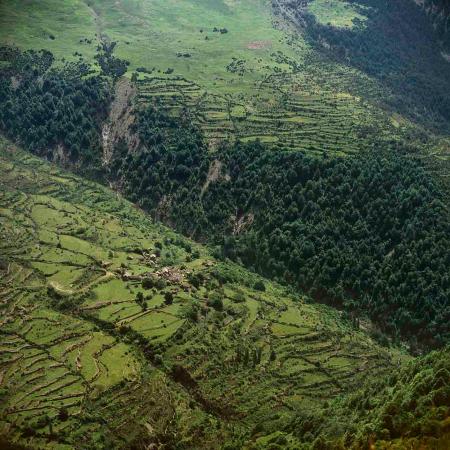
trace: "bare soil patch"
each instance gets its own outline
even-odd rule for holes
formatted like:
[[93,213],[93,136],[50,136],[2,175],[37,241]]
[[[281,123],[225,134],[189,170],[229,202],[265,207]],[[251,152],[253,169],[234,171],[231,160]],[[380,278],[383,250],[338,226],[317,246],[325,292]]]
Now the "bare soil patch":
[[270,48],[272,44],[272,41],[270,40],[263,40],[259,41],[254,41],[250,42],[245,46],[249,49],[253,50],[257,50],[261,49]]

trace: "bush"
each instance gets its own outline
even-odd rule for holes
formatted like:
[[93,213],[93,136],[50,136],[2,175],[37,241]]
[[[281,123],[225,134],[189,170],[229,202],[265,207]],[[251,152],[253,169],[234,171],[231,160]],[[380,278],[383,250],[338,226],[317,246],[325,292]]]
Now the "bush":
[[254,289],[260,291],[265,292],[266,288],[264,282],[261,280],[259,280],[255,283],[254,288]]
[[174,297],[172,293],[173,292],[166,292],[164,295],[164,303],[167,305],[169,305],[173,304]]
[[193,322],[197,322],[198,320],[198,313],[200,308],[198,303],[196,302],[192,302],[191,304],[187,305],[184,306],[181,311],[182,316],[187,319]]
[[162,278],[158,278],[155,284],[155,286],[158,290],[162,290],[166,288],[167,286],[167,282]]
[[223,301],[220,297],[215,297],[213,298],[208,300],[208,306],[212,307],[213,308],[217,311],[223,311],[223,306],[224,308]]
[[237,291],[233,297],[233,301],[237,303],[241,303],[245,302],[245,296],[242,291]]
[[152,277],[148,277],[142,280],[142,287],[147,290],[153,288],[156,284],[156,280]]

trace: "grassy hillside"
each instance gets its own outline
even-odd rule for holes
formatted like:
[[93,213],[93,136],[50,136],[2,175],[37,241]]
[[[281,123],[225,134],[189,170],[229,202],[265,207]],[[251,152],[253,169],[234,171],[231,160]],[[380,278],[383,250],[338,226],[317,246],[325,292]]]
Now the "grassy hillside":
[[[424,159],[448,183],[448,135],[442,131],[448,122],[445,118],[450,65],[445,59],[425,13],[408,0],[397,3],[385,2],[377,8],[367,0],[358,2],[332,1],[287,2],[283,0],[190,1],[128,0],[77,0],[26,2],[7,0],[0,3],[0,43],[27,49],[47,49],[55,55],[57,64],[82,60],[96,65],[99,46],[114,44],[114,56],[130,62],[125,77],[136,79],[136,91],[132,95],[142,107],[159,100],[174,115],[179,116],[187,107],[193,121],[203,129],[213,151],[223,139],[260,140],[273,146],[313,153],[350,154],[371,146],[373,140],[407,140],[422,147]],[[389,70],[380,71],[376,63],[368,70],[367,64],[381,58],[389,59]],[[417,60],[426,60],[427,64],[417,65]],[[381,38],[372,43],[373,35]]]
[[86,38],[95,38],[96,29],[94,17],[85,2],[77,0],[65,0],[56,2],[51,0],[45,0],[39,2],[15,0],[11,1],[1,1],[0,8],[1,40],[4,45],[18,46],[24,49],[48,49],[60,59],[76,59],[75,52],[80,52],[87,57],[93,58],[95,54],[96,42],[85,46],[80,46],[80,40]]
[[450,257],[448,235],[450,223],[443,190],[432,179],[418,158],[412,158],[413,149],[397,145],[379,146],[350,158],[319,158],[282,150],[275,150],[261,144],[222,145],[218,153],[210,154],[198,132],[189,121],[176,122],[156,108],[150,108],[138,116],[136,124],[141,145],[130,153],[126,145],[117,147],[111,166],[111,177],[126,195],[157,218],[165,221],[190,236],[220,245],[222,255],[238,261],[262,274],[313,293],[315,298],[353,312],[367,313],[391,336],[406,338],[414,345],[437,346],[448,341],[448,293],[450,288],[446,268]]
[[[447,448],[449,432],[448,349],[416,360],[392,344],[406,339],[413,353],[442,346],[449,341],[450,258],[448,200],[449,165],[450,67],[445,45],[447,21],[437,2],[370,0],[25,0],[0,0],[0,132],[11,140],[0,139],[0,448],[84,449],[139,448],[196,449],[288,449]],[[115,192],[23,152],[19,147],[114,188]],[[161,221],[206,245],[191,241],[153,220]]]
[[[273,14],[271,2],[265,0],[231,1],[172,1],[146,0],[94,1],[68,0],[61,2],[47,1],[38,3],[7,1],[0,4],[0,43],[16,45],[23,49],[48,49],[60,60],[76,61],[81,57],[89,63],[93,62],[99,45],[115,41],[114,55],[130,62],[127,76],[138,75],[138,100],[145,104],[158,99],[176,115],[187,106],[215,149],[217,140],[239,137],[244,140],[260,140],[289,148],[316,152],[350,153],[369,145],[369,136],[399,133],[389,114],[364,101],[364,92],[371,92],[379,98],[383,96],[380,86],[350,67],[323,58],[301,34],[281,17]],[[358,94],[350,93],[356,81],[361,88]]]
[[308,11],[316,18],[317,22],[323,25],[331,26],[337,28],[345,28],[354,29],[357,25],[362,23],[363,28],[368,18],[363,7],[359,3],[355,3],[339,0],[313,0],[308,7]]
[[306,410],[359,385],[366,377],[386,373],[409,359],[397,351],[384,349],[330,308],[311,304],[307,297],[297,296],[232,264],[218,262],[203,248],[154,223],[130,204],[104,188],[61,171],[1,141],[1,303],[2,315],[0,344],[1,432],[8,440],[51,448],[103,448],[107,445],[118,447],[135,443],[165,443],[170,449],[176,440],[180,448],[216,448],[228,441],[237,445],[280,426],[297,411]]

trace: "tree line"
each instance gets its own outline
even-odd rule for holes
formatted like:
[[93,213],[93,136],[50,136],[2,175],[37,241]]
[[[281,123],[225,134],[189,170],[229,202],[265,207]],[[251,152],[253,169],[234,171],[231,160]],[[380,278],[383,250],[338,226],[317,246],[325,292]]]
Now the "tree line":
[[88,66],[81,62],[69,64],[58,70],[52,67],[53,58],[49,52],[43,51],[39,52],[33,51],[23,52],[13,49],[4,49],[0,53],[1,59],[9,64],[5,70],[0,71],[0,129],[7,137],[18,142],[31,152],[52,159],[68,160],[70,164],[88,166],[97,170],[101,167],[101,123],[106,117],[111,97],[110,83],[107,78],[93,74]]
[[[307,22],[306,37],[311,45],[329,58],[356,68],[379,82],[384,91],[378,100],[388,105],[392,109],[419,123],[448,132],[448,125],[450,117],[450,65],[441,54],[443,42],[448,46],[450,25],[448,7],[442,5],[447,2],[439,0],[427,0],[424,7],[436,12],[434,26],[421,8],[408,0],[391,1],[387,0],[351,0],[352,5],[368,20],[354,19],[355,26],[350,29],[343,29],[318,23],[313,16],[303,11],[303,19]],[[358,95],[367,95],[362,90]]]

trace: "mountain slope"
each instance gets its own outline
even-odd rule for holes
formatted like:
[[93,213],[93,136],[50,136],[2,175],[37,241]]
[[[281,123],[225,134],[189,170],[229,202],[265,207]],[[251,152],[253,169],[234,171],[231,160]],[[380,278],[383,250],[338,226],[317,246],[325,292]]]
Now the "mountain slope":
[[[0,0],[0,133],[10,140],[0,139],[0,448],[129,449],[288,449],[447,448],[449,440],[448,352],[450,312],[449,118],[450,67],[448,53],[446,2],[351,0],[53,0],[32,1]],[[18,147],[72,171],[65,172]],[[414,359],[433,347],[445,349]]]
[[305,410],[360,384],[366,377],[385,373],[410,358],[394,350],[384,349],[333,310],[315,304],[232,264],[217,262],[206,249],[154,224],[131,205],[104,188],[58,170],[2,141],[0,218],[2,226],[1,269],[1,412],[2,434],[19,443],[61,448],[93,448],[97,445],[121,446],[160,443],[172,449],[176,440],[180,448],[216,448],[228,441],[241,445],[254,434],[289,421],[297,410]]
[[373,141],[402,140],[421,148],[425,162],[447,183],[449,170],[447,121],[450,64],[441,53],[437,36],[424,11],[411,1],[372,3],[368,0],[359,2],[342,0],[298,2],[255,0],[245,1],[185,1],[163,2],[156,0],[83,1],[79,0],[32,2],[9,0],[0,3],[0,43],[26,49],[47,49],[55,55],[58,64],[81,60],[100,69],[105,47],[117,73],[133,79],[137,89],[136,98],[143,107],[158,101],[176,117],[188,110],[191,118],[203,131],[213,151],[222,140],[262,141],[272,146],[318,154],[349,154],[370,147]]
[[[4,58],[9,64],[3,75],[0,93],[5,108],[0,113],[0,125],[11,139],[19,139],[31,151],[108,181],[129,198],[154,216],[192,237],[221,246],[220,254],[242,263],[262,274],[310,292],[316,299],[372,319],[392,338],[408,340],[414,352],[448,343],[449,285],[446,268],[449,261],[448,231],[450,222],[445,192],[440,183],[432,179],[421,161],[423,153],[413,145],[394,139],[384,143],[384,137],[372,142],[372,148],[344,158],[332,157],[326,153],[318,157],[258,143],[220,143],[214,152],[188,107],[177,117],[162,102],[151,106],[142,105],[136,97],[137,88],[123,79],[117,83],[116,97],[111,103],[114,72],[120,65],[107,48],[101,55],[110,76],[93,74],[86,63],[68,64],[57,70],[49,52],[4,51]],[[113,120],[126,124],[119,127]]]
[[[340,1],[312,0],[308,2],[286,2],[285,10],[295,15],[296,23],[302,25],[309,43],[315,48],[337,62],[354,67],[377,82],[384,95],[377,100],[387,105],[391,109],[417,122],[446,129],[450,112],[450,100],[448,96],[450,65],[443,55],[437,36],[423,10],[409,0],[402,0],[397,2],[364,0],[358,1]],[[355,82],[354,90],[359,91],[364,98],[365,86]],[[379,92],[369,92],[365,95],[378,95]]]
[[450,441],[450,386],[449,347],[439,352],[433,352],[426,356],[413,361],[400,370],[374,382],[370,380],[360,389],[345,397],[337,398],[321,409],[314,409],[305,415],[300,414],[286,429],[285,433],[279,432],[259,438],[250,448],[256,449],[285,448],[325,449],[329,450],[344,449],[365,449],[369,448],[386,449],[424,449],[443,450],[448,448]]
[[[97,48],[112,44],[115,57],[129,62],[127,77],[136,77],[139,101],[145,104],[158,100],[175,115],[187,107],[214,149],[217,141],[225,139],[261,140],[270,144],[308,152],[351,153],[370,145],[370,140],[376,137],[402,136],[411,126],[402,119],[391,117],[392,113],[404,113],[396,108],[386,113],[378,100],[391,96],[390,92],[375,78],[344,60],[340,61],[324,58],[320,49],[307,33],[297,30],[282,16],[274,14],[273,5],[265,0],[233,1],[178,1],[170,3],[157,0],[83,1],[54,2],[47,0],[38,6],[14,1],[3,2],[0,6],[0,42],[26,49],[49,49],[58,60],[77,61],[80,57],[89,64],[96,62]],[[65,23],[70,32],[63,32],[61,23]]]

